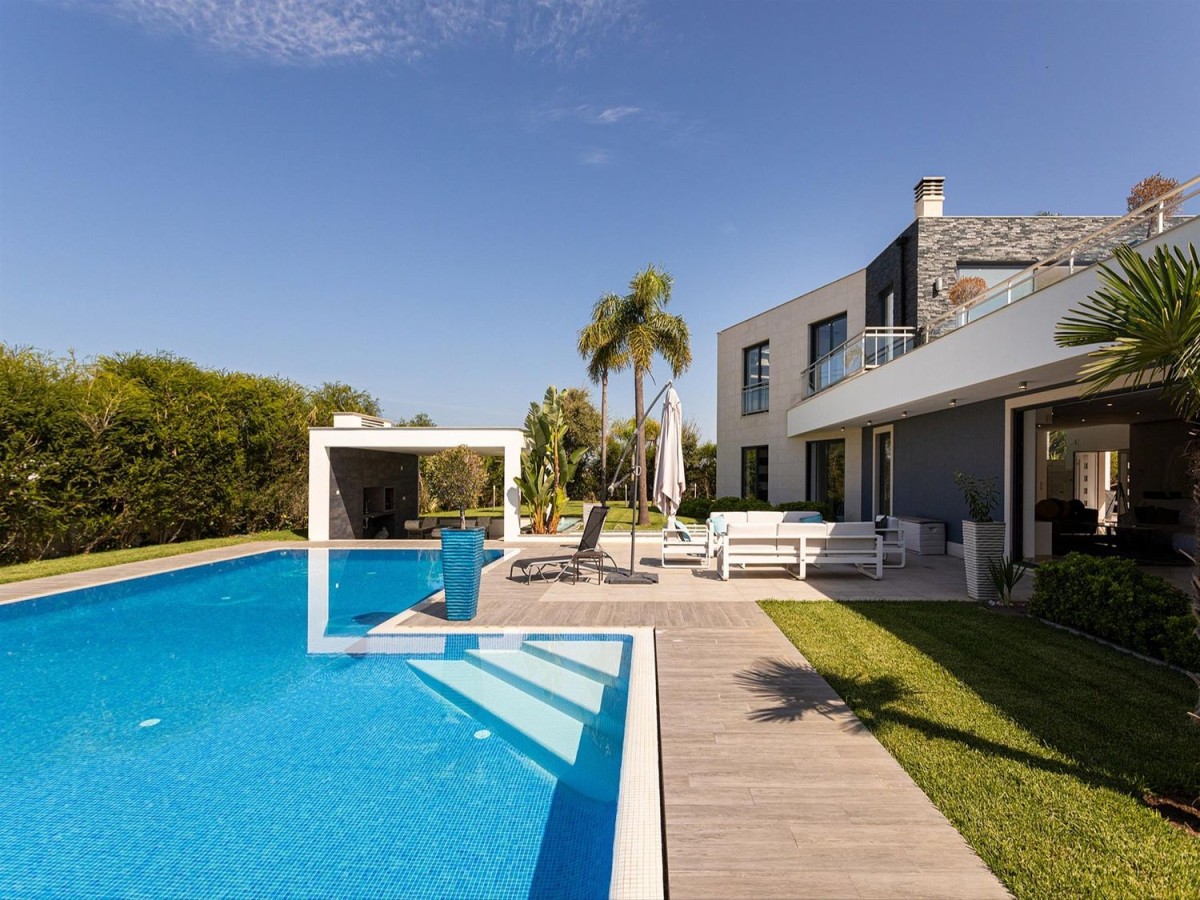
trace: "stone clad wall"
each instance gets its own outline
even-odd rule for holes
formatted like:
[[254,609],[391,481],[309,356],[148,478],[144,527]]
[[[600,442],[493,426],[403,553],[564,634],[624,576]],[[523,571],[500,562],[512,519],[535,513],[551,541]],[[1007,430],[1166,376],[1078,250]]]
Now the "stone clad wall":
[[[418,515],[417,487],[418,469],[416,455],[373,450],[335,447],[330,449],[329,540],[357,539],[375,537],[381,528],[386,528],[390,538],[404,537],[403,522]],[[363,534],[363,488],[384,486],[395,487],[395,512],[393,516],[372,520],[372,534]]]
[[[1115,217],[1024,216],[1020,217],[952,217],[919,219],[914,223],[917,233],[915,284],[918,326],[922,326],[953,308],[948,299],[949,288],[955,283],[958,263],[1010,263],[1027,266],[1113,221]],[[938,276],[943,279],[942,291],[933,296],[933,283]]]

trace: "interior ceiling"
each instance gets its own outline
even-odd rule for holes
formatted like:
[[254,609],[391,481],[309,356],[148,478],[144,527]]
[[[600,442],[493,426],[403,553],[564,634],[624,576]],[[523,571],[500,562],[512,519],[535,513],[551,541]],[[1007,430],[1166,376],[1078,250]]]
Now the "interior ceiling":
[[[1051,405],[1042,409],[1052,411],[1049,423],[1056,429],[1102,425],[1138,423],[1173,419],[1177,417],[1158,389],[1149,389]],[[1044,413],[1037,418],[1039,422],[1045,422]]]

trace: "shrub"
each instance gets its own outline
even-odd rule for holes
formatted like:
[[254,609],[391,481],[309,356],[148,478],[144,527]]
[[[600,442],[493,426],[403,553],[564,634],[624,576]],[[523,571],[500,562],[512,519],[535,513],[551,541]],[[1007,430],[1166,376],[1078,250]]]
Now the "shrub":
[[815,511],[820,513],[825,522],[836,522],[836,511],[833,505],[829,503],[810,501],[792,501],[776,505],[775,509],[782,512],[795,511]]
[[955,305],[959,305],[984,293],[987,289],[986,281],[981,277],[970,276],[959,280],[948,290],[948,300]]
[[1042,565],[1035,574],[1030,610],[1033,615],[1083,631],[1135,651],[1192,670],[1200,669],[1200,643],[1192,634],[1194,622],[1189,613],[1189,600],[1185,594],[1160,578],[1141,571],[1133,560],[1094,557],[1081,554],[1070,554],[1063,560]]
[[677,515],[699,521],[703,521],[707,519],[712,512],[713,501],[706,498],[696,497],[686,499],[681,502]]
[[730,496],[718,498],[712,503],[711,512],[735,511],[770,510],[775,509],[770,503],[756,498],[742,498]]

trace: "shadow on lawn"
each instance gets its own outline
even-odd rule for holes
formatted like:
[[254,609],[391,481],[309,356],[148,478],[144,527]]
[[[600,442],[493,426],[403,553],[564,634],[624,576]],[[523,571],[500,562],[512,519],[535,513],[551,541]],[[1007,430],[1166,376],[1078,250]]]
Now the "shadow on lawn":
[[[893,725],[915,730],[934,740],[952,741],[989,756],[1009,759],[1022,765],[1086,781],[1094,785],[1126,792],[1130,786],[1127,781],[1090,770],[1076,763],[1066,763],[988,739],[977,734],[925,718],[904,708],[916,699],[916,694],[895,676],[830,678],[846,703],[811,668],[783,660],[758,660],[754,667],[737,673],[736,680],[761,698],[777,701],[775,705],[750,710],[748,719],[766,722],[792,722],[812,713],[844,719],[844,730],[862,729],[859,719],[877,729]],[[849,706],[856,711],[858,719],[851,715]]]
[[[1141,798],[1146,791],[1200,793],[1200,764],[1196,750],[1197,733],[1185,715],[1193,698],[1185,676],[1117,652],[1080,637],[1061,632],[1029,618],[996,615],[975,606],[952,607],[935,603],[888,604],[846,603],[849,608],[931,659],[1041,742],[1073,760],[1074,766],[1056,768],[1052,761],[1030,757],[1030,764],[1063,771]],[[880,722],[890,720],[985,749],[987,740],[892,709],[885,703],[875,715]],[[987,750],[1012,757],[1021,751],[996,746]],[[862,685],[864,705],[871,703],[871,684]],[[861,687],[852,682],[843,694],[850,700]]]

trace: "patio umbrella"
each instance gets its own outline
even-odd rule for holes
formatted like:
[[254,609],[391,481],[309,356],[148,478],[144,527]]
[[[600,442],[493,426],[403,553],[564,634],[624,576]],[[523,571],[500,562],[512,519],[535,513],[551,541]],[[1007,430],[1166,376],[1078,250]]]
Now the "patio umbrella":
[[660,433],[656,458],[656,469],[653,493],[653,499],[667,519],[667,528],[674,527],[674,517],[683,498],[686,485],[682,444],[682,407],[677,393],[672,386],[668,390],[664,400]]

